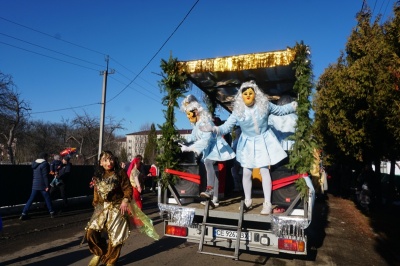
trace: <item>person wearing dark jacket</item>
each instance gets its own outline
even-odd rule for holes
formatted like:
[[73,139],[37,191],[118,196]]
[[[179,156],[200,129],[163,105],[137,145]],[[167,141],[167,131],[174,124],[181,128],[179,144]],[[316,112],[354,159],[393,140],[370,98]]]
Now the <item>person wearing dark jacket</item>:
[[29,209],[33,202],[37,193],[41,193],[45,201],[50,214],[51,218],[53,218],[54,212],[51,201],[50,196],[48,192],[49,188],[49,180],[48,176],[50,171],[50,166],[48,162],[48,153],[41,152],[36,160],[32,162],[33,176],[32,191],[30,197],[27,202],[24,208],[20,217],[20,220],[26,220]]
[[72,164],[68,161],[70,161],[70,157],[71,156],[67,155],[62,158],[62,164],[58,171],[58,175],[57,176],[58,180],[58,184],[56,186],[52,186],[50,189],[50,196],[53,200],[53,196],[57,189],[58,191],[59,189],[61,197],[63,200],[63,204],[65,209],[68,205],[68,203],[66,193],[66,184],[68,180],[71,170]]

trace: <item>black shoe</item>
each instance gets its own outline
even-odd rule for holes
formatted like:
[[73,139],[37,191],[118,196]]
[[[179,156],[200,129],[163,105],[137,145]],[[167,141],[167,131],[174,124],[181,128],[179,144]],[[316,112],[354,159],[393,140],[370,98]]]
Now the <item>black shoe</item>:
[[22,221],[29,219],[28,218],[28,216],[24,214],[23,214],[18,218]]
[[50,218],[54,218],[55,214],[55,212],[51,212],[50,214]]

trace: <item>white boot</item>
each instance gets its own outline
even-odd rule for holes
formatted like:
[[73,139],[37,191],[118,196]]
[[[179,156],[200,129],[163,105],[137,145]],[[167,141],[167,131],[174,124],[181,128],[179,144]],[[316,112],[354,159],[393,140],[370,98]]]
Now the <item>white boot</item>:
[[252,207],[252,199],[245,199],[244,204],[245,202],[245,206],[248,210],[249,209]]
[[[244,202],[244,208],[245,212],[246,210],[250,210],[252,207],[252,199],[245,199]],[[240,211],[240,207],[239,205],[239,209]]]
[[263,207],[260,213],[260,214],[265,215],[269,215],[271,213],[272,207],[271,203],[269,202],[264,202],[263,205]]

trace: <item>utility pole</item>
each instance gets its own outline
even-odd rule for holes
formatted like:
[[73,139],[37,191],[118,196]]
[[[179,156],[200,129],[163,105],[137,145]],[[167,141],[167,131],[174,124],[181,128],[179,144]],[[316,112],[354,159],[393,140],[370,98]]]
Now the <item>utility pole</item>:
[[98,159],[100,159],[100,155],[103,149],[103,140],[104,124],[105,110],[106,100],[107,80],[108,74],[112,74],[116,71],[112,70],[111,69],[110,73],[108,72],[109,56],[106,56],[106,60],[107,64],[106,70],[101,72],[100,74],[103,75],[103,84],[102,97],[101,108],[100,125],[99,144],[98,155]]

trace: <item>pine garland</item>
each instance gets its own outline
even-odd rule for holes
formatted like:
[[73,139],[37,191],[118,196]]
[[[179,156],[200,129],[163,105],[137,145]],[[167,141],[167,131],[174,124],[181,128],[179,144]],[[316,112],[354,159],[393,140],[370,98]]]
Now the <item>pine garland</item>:
[[[302,42],[297,44],[294,48],[296,52],[295,60],[293,61],[296,80],[293,90],[297,93],[298,97],[297,101],[298,103],[297,113],[298,117],[296,131],[291,138],[294,142],[293,149],[290,153],[290,158],[289,167],[299,173],[309,173],[314,161],[313,155],[313,151],[316,146],[316,144],[312,137],[310,113],[311,107],[310,97],[313,84],[313,78],[312,67],[310,57],[310,49]],[[308,193],[308,188],[306,183],[303,178],[301,178],[295,182],[296,188],[300,193],[303,199]]]
[[178,154],[180,153],[179,147],[174,140],[179,139],[179,133],[176,129],[174,124],[175,122],[175,107],[179,107],[178,99],[188,92],[188,79],[184,73],[179,72],[178,64],[177,58],[172,58],[172,54],[168,61],[161,60],[161,68],[164,72],[160,75],[163,77],[159,84],[161,91],[166,93],[162,100],[163,105],[167,107],[167,110],[163,110],[165,121],[164,125],[158,125],[161,130],[162,134],[161,138],[158,140],[159,154],[156,159],[159,166],[161,175],[160,179],[160,183],[163,188],[166,188],[170,183],[174,183],[176,181],[173,175],[165,173],[164,169],[177,169],[179,162]]

